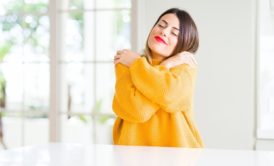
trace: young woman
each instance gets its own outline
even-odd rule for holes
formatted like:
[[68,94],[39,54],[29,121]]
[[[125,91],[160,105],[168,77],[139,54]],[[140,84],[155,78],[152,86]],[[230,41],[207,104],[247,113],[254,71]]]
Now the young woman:
[[199,45],[198,31],[194,22],[190,15],[186,11],[176,8],[172,8],[161,14],[152,29],[148,37],[144,56],[140,55],[129,50],[122,50],[118,51],[114,58],[116,77],[115,93],[113,100],[113,110],[117,116],[113,130],[113,134],[114,144],[121,145],[163,146],[187,147],[198,148],[203,147],[202,141],[193,119],[193,95],[196,71],[196,62],[193,55],[197,50]]

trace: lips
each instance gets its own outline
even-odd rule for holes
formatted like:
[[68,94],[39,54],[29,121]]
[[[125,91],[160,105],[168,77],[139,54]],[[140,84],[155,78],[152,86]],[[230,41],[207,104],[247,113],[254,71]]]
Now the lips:
[[157,39],[155,40],[166,45],[168,44],[159,36],[155,36],[154,38]]

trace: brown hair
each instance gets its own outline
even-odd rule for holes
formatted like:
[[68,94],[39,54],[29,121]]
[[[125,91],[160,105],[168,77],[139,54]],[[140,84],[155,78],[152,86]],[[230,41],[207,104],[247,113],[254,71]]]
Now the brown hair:
[[[167,14],[175,14],[179,20],[179,30],[178,42],[176,46],[171,55],[172,56],[183,51],[187,51],[193,53],[194,53],[198,50],[199,44],[199,40],[198,31],[195,23],[191,16],[186,11],[176,8],[171,8],[162,13],[157,20],[152,28],[152,30],[161,18],[163,16]],[[145,54],[151,55],[150,54],[150,49],[148,46],[148,39],[146,45]]]

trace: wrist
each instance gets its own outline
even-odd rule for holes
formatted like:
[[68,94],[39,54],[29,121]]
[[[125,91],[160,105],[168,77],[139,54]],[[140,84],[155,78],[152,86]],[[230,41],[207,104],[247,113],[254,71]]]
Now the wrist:
[[129,64],[130,67],[135,61],[138,61],[136,60],[140,58],[140,56],[138,57],[134,57],[130,63]]

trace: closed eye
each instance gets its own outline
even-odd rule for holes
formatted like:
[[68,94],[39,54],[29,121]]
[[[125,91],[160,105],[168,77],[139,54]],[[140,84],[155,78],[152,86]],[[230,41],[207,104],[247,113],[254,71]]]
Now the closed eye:
[[166,25],[159,24],[157,25],[161,28],[164,28],[165,26]]
[[178,34],[174,32],[170,33],[175,36],[178,36]]

